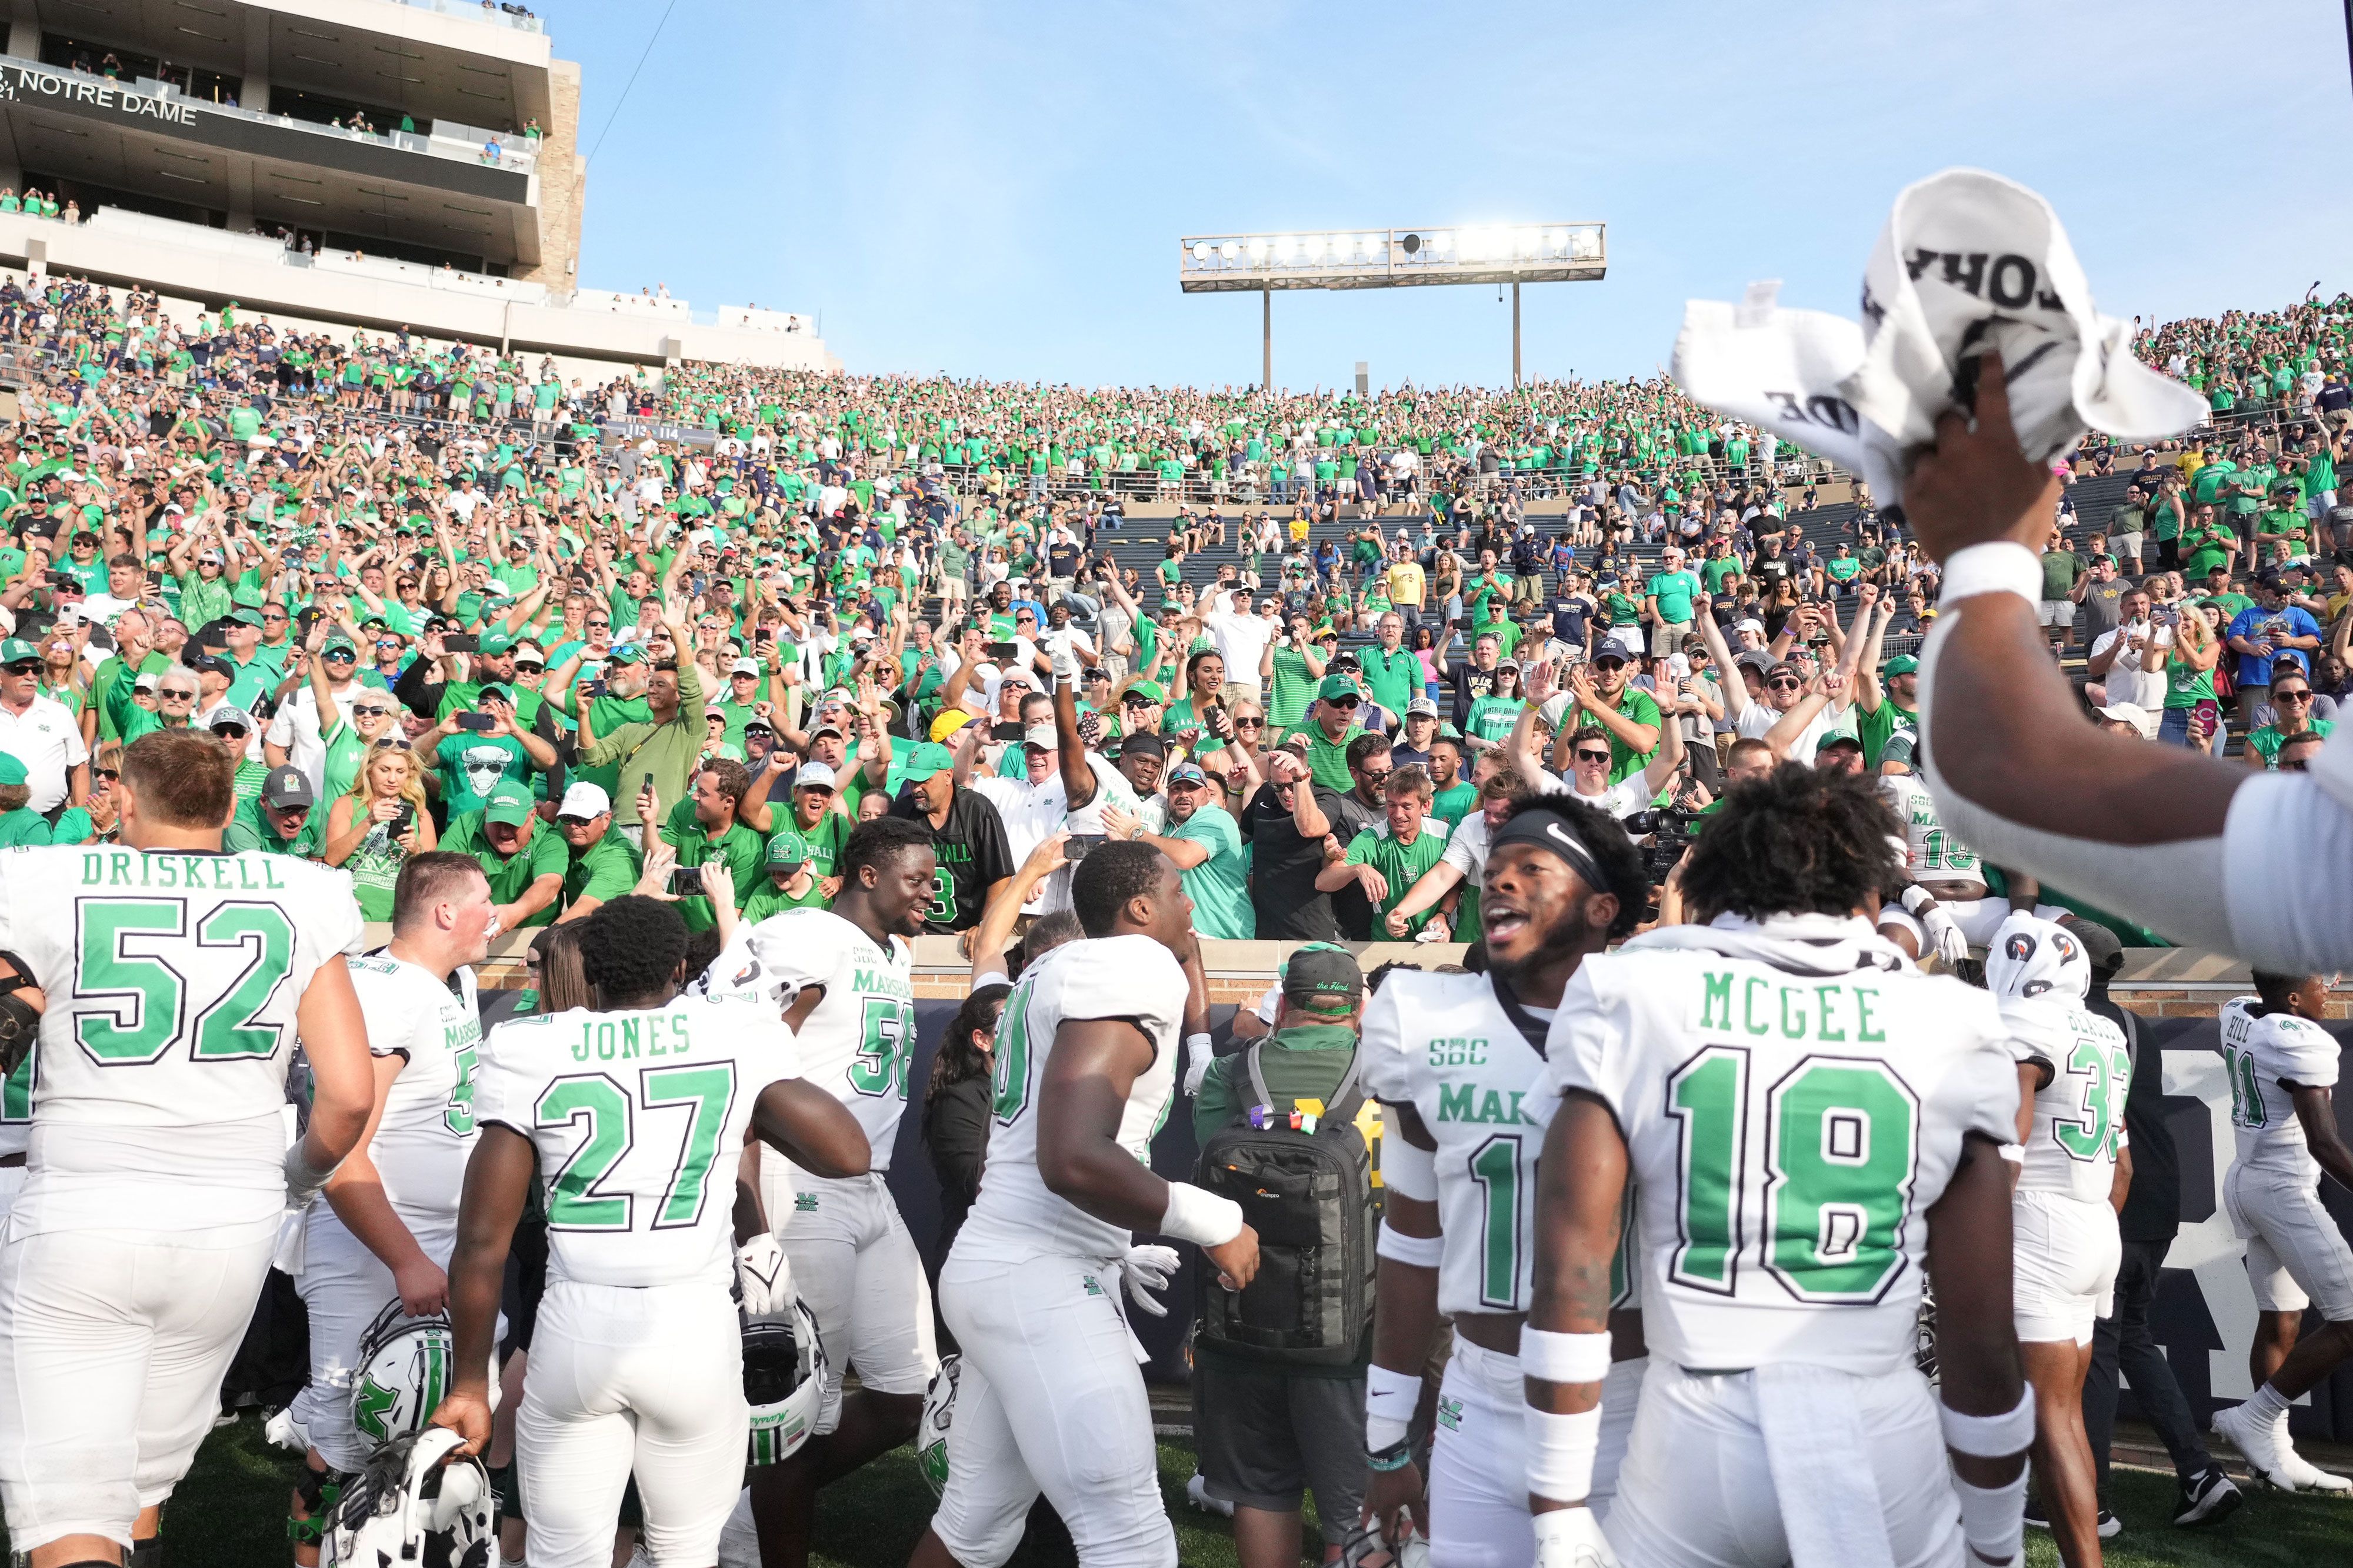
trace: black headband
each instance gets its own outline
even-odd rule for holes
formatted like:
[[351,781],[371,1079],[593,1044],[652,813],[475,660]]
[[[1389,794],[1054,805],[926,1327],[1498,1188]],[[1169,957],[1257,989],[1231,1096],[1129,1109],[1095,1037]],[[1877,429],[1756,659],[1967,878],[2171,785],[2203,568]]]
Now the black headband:
[[1493,832],[1489,849],[1490,857],[1514,844],[1526,844],[1550,852],[1566,862],[1595,892],[1607,891],[1609,888],[1595,856],[1567,816],[1541,805],[1522,809]]

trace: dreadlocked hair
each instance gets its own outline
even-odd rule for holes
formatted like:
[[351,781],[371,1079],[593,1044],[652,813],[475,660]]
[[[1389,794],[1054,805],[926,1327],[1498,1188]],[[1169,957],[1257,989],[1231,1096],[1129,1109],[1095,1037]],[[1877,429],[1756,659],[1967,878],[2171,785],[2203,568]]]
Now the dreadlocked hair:
[[1726,913],[1755,919],[1778,913],[1851,914],[1885,886],[1893,872],[1891,837],[1902,830],[1893,812],[1868,776],[1828,773],[1787,762],[1768,773],[1734,787],[1694,842],[1683,879],[1683,896],[1702,920]]

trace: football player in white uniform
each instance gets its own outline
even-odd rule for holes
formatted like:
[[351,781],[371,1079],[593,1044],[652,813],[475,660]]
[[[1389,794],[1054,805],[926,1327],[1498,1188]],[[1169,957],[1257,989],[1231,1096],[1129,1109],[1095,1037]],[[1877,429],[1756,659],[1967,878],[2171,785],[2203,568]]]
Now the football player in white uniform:
[[[792,1171],[793,1212],[767,1215],[827,1347],[827,1392],[812,1438],[782,1463],[754,1469],[750,1489],[765,1556],[782,1568],[805,1565],[818,1489],[913,1438],[937,1357],[926,1272],[884,1180],[909,1093],[909,1066],[915,1041],[911,939],[921,932],[937,868],[934,836],[923,823],[888,818],[859,826],[844,845],[836,868],[843,880],[830,909],[788,910],[739,931],[702,981],[711,994],[750,994],[793,1029],[805,1077],[834,1094],[863,1128],[871,1148],[864,1173],[841,1180]],[[844,1399],[842,1372],[854,1363],[862,1392]]]
[[[1709,924],[1661,928],[1585,961],[1563,994],[1537,1094],[1556,1099],[1540,1165],[1535,1293],[1520,1354],[1528,1394],[1528,1478],[1542,1565],[1836,1567],[1875,1561],[1914,1568],[2022,1563],[2024,1455],[2033,1434],[2033,1394],[2021,1375],[2010,1310],[2009,1174],[2000,1150],[2015,1137],[2017,1079],[1992,998],[1953,979],[1923,975],[1873,931],[1878,890],[1893,874],[1890,813],[1863,778],[1788,765],[1731,792],[1685,863],[1683,895]],[[1646,1341],[1652,1353],[1605,1537],[1587,1505],[1611,1349],[1608,1315],[1628,1182],[1633,1184]],[[1924,1257],[1939,1300],[1943,1408],[1912,1363]]]
[[[480,1036],[472,968],[485,955],[494,909],[487,879],[471,856],[430,851],[406,859],[396,885],[392,937],[384,952],[346,961],[368,1029],[376,1097],[367,1135],[307,1212],[297,1286],[308,1311],[311,1378],[292,1410],[308,1441],[307,1472],[295,1495],[290,1527],[298,1564],[317,1563],[319,1532],[347,1477],[360,1470],[376,1447],[402,1433],[353,1410],[362,1338],[374,1320],[396,1299],[409,1317],[438,1316],[448,1310],[447,1277],[466,1163],[474,1145],[473,1095]],[[393,1390],[373,1390],[379,1405],[391,1403]]]
[[473,1098],[478,1145],[468,1168],[448,1281],[455,1344],[450,1391],[431,1419],[459,1432],[478,1455],[491,1438],[490,1381],[505,1259],[533,1182],[541,1184],[547,1216],[550,1269],[514,1435],[519,1479],[530,1523],[529,1558],[541,1568],[607,1568],[623,1492],[633,1476],[643,1505],[642,1542],[661,1568],[714,1563],[722,1529],[739,1492],[750,1430],[736,1300],[737,1158],[747,1133],[786,1149],[806,1167],[839,1176],[857,1173],[868,1157],[864,1133],[831,1095],[798,1076],[791,1035],[755,1001],[681,994],[688,931],[675,910],[647,898],[610,900],[579,926],[583,964],[601,1006],[502,1022],[484,1041]]
[[1116,1268],[1141,1229],[1198,1244],[1229,1289],[1246,1286],[1258,1268],[1258,1240],[1235,1203],[1151,1173],[1148,1145],[1175,1100],[1179,1033],[1206,1016],[1206,989],[1190,926],[1191,907],[1175,865],[1150,845],[1123,840],[1099,846],[1078,864],[1071,896],[1087,939],[1059,946],[1025,970],[1001,1014],[994,1056],[994,1113],[987,1175],[941,1274],[942,1308],[964,1355],[943,1500],[910,1561],[914,1568],[997,1568],[1012,1554],[1041,1489],[1069,1529],[1082,1568],[1175,1568],[1176,1542],[1160,1496],[1149,1403],[1117,1302]]
[[[0,859],[0,953],[37,989],[0,999],[0,1012],[37,1005],[40,1018],[26,1181],[7,1218],[0,1259],[0,1479],[12,1548],[40,1568],[159,1560],[158,1515],[217,1414],[218,1384],[253,1313],[290,1196],[306,1202],[359,1142],[372,1106],[365,1030],[343,956],[357,950],[362,927],[347,877],[315,864],[264,853],[223,854],[220,837],[235,809],[235,759],[207,733],[163,731],[128,747],[119,784],[121,847],[16,848]],[[284,1133],[286,1081],[299,1032],[315,1086],[308,1129],[290,1147]]]
[[[1905,873],[1954,924],[1971,948],[1989,949],[1996,931],[2013,910],[2012,900],[1990,896],[1981,858],[1942,826],[1936,801],[1915,771],[1918,742],[1915,735],[1892,742],[1882,760],[1878,787],[1896,815],[1906,848]],[[2055,921],[2069,913],[2063,907],[2036,904],[2031,910],[2039,918]],[[2012,875],[2010,884],[2019,890],[2034,886]],[[1907,906],[1917,910],[1916,896],[1907,892]]]
[[[2270,1481],[2286,1489],[2347,1491],[2353,1484],[2301,1458],[2288,1439],[2288,1406],[2353,1353],[2353,1253],[2316,1191],[2322,1171],[2353,1188],[2353,1156],[2337,1130],[2331,1094],[2338,1075],[2338,1043],[2321,1025],[2333,977],[2275,975],[2258,971],[2256,996],[2226,1003],[2221,1017],[2223,1058],[2231,1079],[2236,1152],[2223,1189],[2227,1213],[2245,1246],[2245,1263],[2262,1319],[2251,1360],[2256,1392],[2241,1405],[2216,1413],[2212,1421]],[[2299,1338],[2297,1331],[2306,1307],[2317,1306],[2326,1321],[2320,1331]]]
[[2036,1392],[2037,1434],[2031,1458],[2036,1487],[2063,1559],[2071,1566],[2101,1562],[2095,1471],[2081,1406],[2094,1322],[2108,1314],[2121,1253],[2117,1219],[2130,1179],[2123,1106],[2133,1068],[2122,1030],[2083,1005],[2092,979],[2088,954],[2071,933],[2052,922],[2015,911],[1996,931],[1986,961],[1987,983],[2008,1028],[2019,1081],[2019,1173],[2013,1197],[2013,1312],[2024,1373]]
[[[1425,1519],[1434,1568],[1501,1568],[1527,1562],[1535,1551],[1525,1479],[1523,1376],[1517,1352],[1534,1272],[1534,1202],[1545,1117],[1533,1102],[1548,1030],[1564,987],[1581,962],[1643,918],[1649,890],[1638,850],[1607,814],[1561,793],[1511,804],[1488,847],[1480,901],[1488,973],[1469,975],[1394,970],[1367,1006],[1363,1026],[1364,1083],[1384,1105],[1382,1181],[1387,1194],[1379,1239],[1375,1349],[1366,1381],[1367,1505],[1392,1544],[1406,1539],[1398,1513],[1409,1505]],[[1640,1317],[1628,1297],[1613,1311],[1617,1342],[1603,1407],[1616,1419],[1593,1496],[1598,1513],[1610,1493],[1643,1370]],[[1452,1318],[1453,1338],[1432,1438],[1427,1500],[1408,1435],[1440,1312]]]

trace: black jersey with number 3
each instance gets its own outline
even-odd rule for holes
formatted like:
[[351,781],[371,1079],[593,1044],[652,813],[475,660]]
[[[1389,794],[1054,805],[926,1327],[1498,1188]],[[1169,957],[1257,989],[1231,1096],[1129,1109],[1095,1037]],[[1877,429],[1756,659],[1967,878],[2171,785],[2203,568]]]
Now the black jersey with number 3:
[[[938,859],[934,901],[925,913],[925,931],[934,934],[960,932],[977,925],[990,886],[1011,876],[1016,868],[1002,820],[993,803],[969,789],[955,788],[944,824],[934,828]],[[932,824],[920,801],[909,794],[892,804],[890,816]]]

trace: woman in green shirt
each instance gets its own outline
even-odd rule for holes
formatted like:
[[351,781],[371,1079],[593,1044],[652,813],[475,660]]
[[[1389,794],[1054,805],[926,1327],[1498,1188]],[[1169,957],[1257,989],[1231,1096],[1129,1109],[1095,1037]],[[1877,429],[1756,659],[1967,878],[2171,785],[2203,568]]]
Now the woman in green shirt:
[[[422,779],[414,753],[405,740],[387,740],[372,748],[351,788],[331,808],[323,858],[326,863],[348,870],[364,920],[387,922],[392,917],[394,886],[407,856],[433,849],[437,841]],[[409,824],[396,833],[393,831],[406,806]]]
[[[2212,751],[2219,742],[2221,731],[2220,709],[2213,684],[2213,671],[2224,646],[2208,610],[2202,606],[2184,606],[2171,639],[2161,649],[2168,689],[2158,740],[2200,751]],[[2153,661],[2161,650],[2153,645],[2149,657]]]
[[1515,660],[1504,659],[1496,666],[1491,693],[1474,699],[1466,713],[1463,735],[1481,750],[1508,738],[1526,704],[1521,690],[1520,670]]

